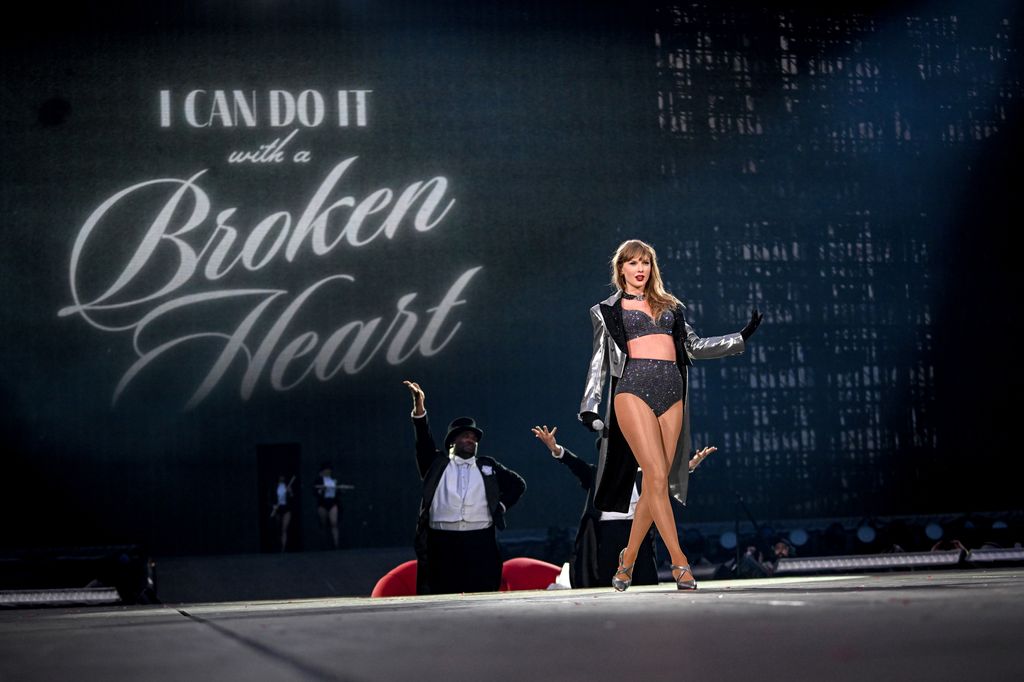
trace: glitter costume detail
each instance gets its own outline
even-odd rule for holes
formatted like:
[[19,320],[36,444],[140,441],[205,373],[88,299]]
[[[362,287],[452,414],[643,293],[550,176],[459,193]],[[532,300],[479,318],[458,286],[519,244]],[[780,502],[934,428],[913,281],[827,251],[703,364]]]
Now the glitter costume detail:
[[663,334],[671,336],[674,322],[673,312],[669,310],[663,311],[656,324],[650,315],[641,310],[631,309],[622,309],[622,315],[623,325],[627,340],[632,340],[644,336],[654,334]]
[[658,418],[683,397],[683,382],[676,362],[671,360],[643,359],[631,359],[627,361],[622,378],[618,381],[615,394],[626,393],[640,397],[654,412]]

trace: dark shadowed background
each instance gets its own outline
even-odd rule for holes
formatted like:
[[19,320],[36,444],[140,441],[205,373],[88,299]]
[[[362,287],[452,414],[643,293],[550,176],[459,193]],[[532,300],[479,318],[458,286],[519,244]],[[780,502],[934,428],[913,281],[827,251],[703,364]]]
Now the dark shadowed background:
[[[695,522],[732,518],[734,492],[741,491],[759,518],[798,518],[1018,509],[1013,410],[1023,376],[1015,359],[1021,324],[1013,235],[1023,96],[1019,2],[851,3],[842,8],[810,10],[791,3],[540,3],[149,3],[142,9],[117,3],[58,16],[41,8],[3,29],[0,352],[4,546],[140,542],[163,554],[254,551],[271,492],[257,487],[259,448],[291,442],[301,453],[301,477],[307,546],[317,547],[310,485],[325,460],[345,484],[343,534],[350,547],[409,543],[419,500],[405,377],[423,383],[436,436],[455,415],[472,414],[486,431],[481,448],[523,474],[530,488],[510,520],[518,528],[572,525],[581,497],[528,431],[533,424],[557,425],[566,446],[590,456],[592,438],[574,422],[592,338],[586,309],[609,293],[607,259],[621,240],[637,236],[655,245],[668,287],[688,304],[690,322],[703,336],[738,331],[756,304],[767,316],[744,356],[697,365],[691,375],[694,441],[720,447],[692,487],[688,513]],[[230,155],[288,138],[280,163],[230,163]],[[286,244],[303,224],[350,196],[321,220],[330,249],[298,237],[290,258]],[[274,97],[308,104],[291,122],[271,120]],[[308,207],[333,168],[349,163],[318,209]],[[201,399],[193,397],[226,351],[222,371]],[[383,229],[408,187],[409,211]],[[122,306],[58,315],[77,303]],[[359,229],[350,219],[360,201],[369,211]],[[247,238],[257,248],[228,268]],[[321,375],[306,371],[319,353]]]

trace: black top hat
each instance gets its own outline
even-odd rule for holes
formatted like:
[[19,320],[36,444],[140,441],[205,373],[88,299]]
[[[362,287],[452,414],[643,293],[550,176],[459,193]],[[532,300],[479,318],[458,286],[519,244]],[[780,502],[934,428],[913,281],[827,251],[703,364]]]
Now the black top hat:
[[474,419],[469,417],[460,417],[453,420],[448,427],[448,432],[445,438],[444,445],[446,450],[450,447],[453,440],[460,433],[466,431],[470,431],[476,434],[478,442],[482,437],[482,431],[477,427]]

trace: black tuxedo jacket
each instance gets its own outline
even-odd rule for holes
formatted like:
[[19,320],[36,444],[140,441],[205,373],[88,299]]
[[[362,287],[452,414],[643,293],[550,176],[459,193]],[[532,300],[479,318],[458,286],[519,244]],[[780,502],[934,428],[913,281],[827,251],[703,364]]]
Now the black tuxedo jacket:
[[[429,594],[428,575],[426,563],[429,559],[427,551],[431,504],[437,488],[450,460],[448,454],[438,449],[431,433],[426,415],[413,418],[417,467],[424,485],[416,530],[415,547],[418,562],[417,579],[417,594]],[[526,485],[523,478],[491,457],[477,455],[476,462],[482,474],[488,506],[495,528],[505,529],[505,514],[518,500],[525,491]]]

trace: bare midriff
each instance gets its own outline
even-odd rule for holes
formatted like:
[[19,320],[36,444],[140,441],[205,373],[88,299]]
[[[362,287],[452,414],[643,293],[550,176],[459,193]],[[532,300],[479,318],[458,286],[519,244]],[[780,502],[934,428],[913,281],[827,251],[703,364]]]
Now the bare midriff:
[[673,337],[667,334],[650,334],[627,341],[628,357],[635,359],[648,359],[676,361],[676,355]]

